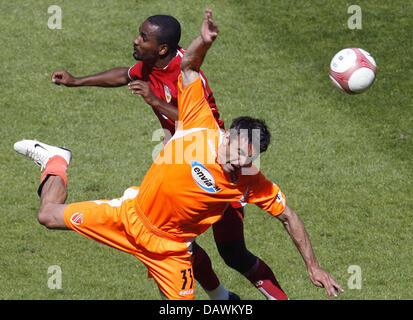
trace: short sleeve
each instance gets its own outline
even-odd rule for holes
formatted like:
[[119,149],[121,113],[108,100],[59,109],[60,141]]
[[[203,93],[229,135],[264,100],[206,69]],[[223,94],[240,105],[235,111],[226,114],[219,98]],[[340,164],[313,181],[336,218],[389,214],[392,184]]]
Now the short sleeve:
[[247,195],[246,202],[255,204],[262,209],[274,216],[281,214],[284,210],[286,206],[286,198],[284,194],[280,189],[279,186],[268,180],[264,176],[260,171],[257,175],[251,176],[251,180],[254,184],[250,184]]

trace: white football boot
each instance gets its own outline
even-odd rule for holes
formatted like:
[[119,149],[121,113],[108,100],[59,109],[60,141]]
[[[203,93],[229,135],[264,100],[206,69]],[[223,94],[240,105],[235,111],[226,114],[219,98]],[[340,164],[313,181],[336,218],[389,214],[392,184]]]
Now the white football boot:
[[69,164],[71,160],[72,155],[71,151],[65,148],[48,145],[44,143],[40,142],[36,140],[22,140],[14,143],[14,150],[19,153],[26,156],[34,161],[38,165],[39,165],[43,171],[45,167],[50,158],[57,156],[61,156]]

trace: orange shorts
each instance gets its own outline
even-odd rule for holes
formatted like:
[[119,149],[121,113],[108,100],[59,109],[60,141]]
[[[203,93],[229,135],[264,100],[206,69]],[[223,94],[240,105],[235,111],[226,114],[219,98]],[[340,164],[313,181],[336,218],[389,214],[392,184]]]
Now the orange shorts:
[[64,212],[64,218],[67,227],[85,236],[125,252],[132,254],[145,264],[148,270],[148,276],[154,278],[162,293],[169,299],[194,299],[194,289],[195,281],[193,275],[191,257],[191,241],[173,237],[150,225],[143,213],[138,212],[135,199],[139,192],[139,187],[129,187],[121,198],[110,200],[101,200],[72,203],[67,206]]

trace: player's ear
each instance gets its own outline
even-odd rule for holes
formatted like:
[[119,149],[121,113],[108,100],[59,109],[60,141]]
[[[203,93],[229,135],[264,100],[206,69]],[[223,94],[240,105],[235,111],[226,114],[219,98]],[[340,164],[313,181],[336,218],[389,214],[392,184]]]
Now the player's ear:
[[167,44],[161,44],[163,45],[159,45],[158,48],[158,52],[159,56],[162,56],[168,53],[169,48]]

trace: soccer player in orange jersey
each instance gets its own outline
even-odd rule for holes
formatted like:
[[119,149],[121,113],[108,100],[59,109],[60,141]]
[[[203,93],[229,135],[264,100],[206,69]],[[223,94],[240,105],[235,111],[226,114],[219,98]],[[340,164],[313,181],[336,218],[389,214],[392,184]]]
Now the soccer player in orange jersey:
[[280,220],[295,243],[305,262],[311,280],[316,286],[324,287],[329,296],[336,296],[342,289],[327,272],[320,268],[313,252],[309,237],[300,218],[286,203],[286,198],[277,185],[269,181],[252,165],[252,161],[268,148],[270,133],[263,121],[246,117],[236,118],[226,134],[220,130],[206,101],[203,86],[199,74],[200,67],[207,52],[218,34],[218,29],[211,16],[211,11],[207,9],[201,30],[201,35],[194,40],[188,48],[182,60],[178,89],[179,124],[177,130],[148,171],[139,187],[129,187],[121,198],[110,200],[101,200],[64,204],[67,193],[66,169],[71,159],[71,151],[31,140],[23,140],[15,144],[15,150],[29,157],[44,168],[42,178],[41,203],[38,214],[38,221],[50,229],[71,229],[88,237],[134,255],[147,266],[150,277],[154,278],[163,296],[169,299],[193,299],[195,294],[191,255],[191,245],[195,237],[207,230],[213,223],[217,222],[228,204],[237,201],[255,204]]

